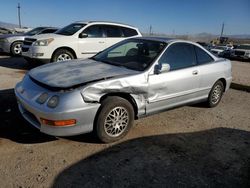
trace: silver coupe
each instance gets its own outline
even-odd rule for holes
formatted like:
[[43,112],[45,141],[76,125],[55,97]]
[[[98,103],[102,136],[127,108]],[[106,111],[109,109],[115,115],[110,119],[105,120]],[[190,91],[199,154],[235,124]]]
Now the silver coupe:
[[29,71],[21,82],[16,85],[15,92],[18,102],[19,108],[23,117],[42,132],[50,135],[61,136],[65,136],[76,135],[89,132],[94,131],[100,140],[104,142],[111,142],[116,141],[125,136],[132,126],[135,119],[163,111],[174,107],[201,102],[206,102],[209,107],[215,107],[220,101],[224,92],[228,90],[232,79],[231,72],[231,63],[229,60],[217,57],[196,43],[181,40],[161,38],[140,37],[122,41],[101,52],[89,59],[68,61],[67,62],[47,64],[36,68]]

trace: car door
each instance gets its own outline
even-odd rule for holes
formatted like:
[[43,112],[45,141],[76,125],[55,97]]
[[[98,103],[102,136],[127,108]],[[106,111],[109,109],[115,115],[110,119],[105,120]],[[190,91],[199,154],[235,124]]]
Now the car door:
[[150,74],[148,79],[149,85],[149,94],[147,108],[147,112],[148,114],[168,108],[187,103],[192,101],[197,98],[197,92],[199,88],[200,76],[198,67],[196,65],[196,59],[193,45],[188,43],[175,43],[170,45],[158,61],[159,65],[170,64],[170,70],[166,72],[162,72],[158,74],[154,73]]
[[103,50],[106,48],[105,39],[102,25],[93,25],[88,27],[82,31],[83,37],[81,38],[79,34],[78,43],[78,53],[80,58],[86,58],[90,57]]

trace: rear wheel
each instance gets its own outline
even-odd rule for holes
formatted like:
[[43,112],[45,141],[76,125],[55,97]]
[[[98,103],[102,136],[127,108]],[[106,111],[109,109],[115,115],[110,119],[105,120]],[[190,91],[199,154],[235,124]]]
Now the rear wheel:
[[103,142],[107,143],[116,141],[124,137],[128,132],[132,126],[133,125],[134,117],[134,111],[132,106],[130,102],[120,97],[108,97],[103,101],[98,115],[96,121],[95,127],[98,138]]
[[214,107],[218,105],[222,97],[224,90],[224,86],[222,82],[223,81],[218,80],[213,86],[209,94],[209,95],[207,103],[209,107]]
[[11,49],[11,55],[16,56],[22,55],[21,54],[22,42],[18,41],[13,43],[12,42]]
[[56,51],[52,58],[52,62],[57,62],[68,61],[74,59],[74,56],[69,50],[65,49],[60,49]]

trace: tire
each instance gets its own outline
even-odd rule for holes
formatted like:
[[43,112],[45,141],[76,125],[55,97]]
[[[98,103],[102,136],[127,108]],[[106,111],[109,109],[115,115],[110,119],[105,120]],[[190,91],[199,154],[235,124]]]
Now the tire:
[[[99,140],[105,143],[115,142],[116,141],[124,137],[128,132],[132,126],[134,121],[134,112],[133,107],[129,101],[120,97],[107,97],[102,103],[98,114],[95,123],[95,131],[97,136]],[[117,115],[120,114],[120,116]]]
[[209,94],[208,100],[207,103],[208,107],[214,107],[218,105],[222,97],[224,90],[224,83],[223,85],[222,81],[218,80],[213,86]]
[[57,62],[68,61],[76,58],[74,56],[69,50],[65,49],[60,49],[58,50],[54,53],[54,54],[52,58],[52,62]]
[[20,56],[22,51],[21,49],[22,47],[22,42],[20,41],[16,41],[18,42],[14,42],[12,43],[10,51],[11,51],[11,55],[16,56]]

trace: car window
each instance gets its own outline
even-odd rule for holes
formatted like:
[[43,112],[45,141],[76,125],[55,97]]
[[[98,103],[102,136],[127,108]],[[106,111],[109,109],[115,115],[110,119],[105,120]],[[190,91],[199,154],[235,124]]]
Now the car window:
[[185,43],[175,43],[170,46],[162,56],[159,61],[159,63],[164,64],[169,64],[170,66],[170,71],[172,70],[176,70],[189,67],[196,65],[195,53],[194,50],[193,45]]
[[206,52],[200,48],[196,46],[195,45],[195,50],[198,64],[205,64],[213,61],[213,58]]
[[25,33],[25,35],[32,36],[38,34],[42,29],[43,31],[44,27],[38,27],[36,28],[35,28]]
[[122,27],[122,29],[121,27],[124,37],[129,37],[138,35],[137,31],[133,29],[129,28]]
[[88,38],[96,38],[103,37],[103,33],[102,26],[100,25],[95,25],[91,26],[85,29],[83,32],[84,33],[88,34]]
[[57,30],[55,29],[46,29],[42,31],[41,32],[40,34],[53,33]]
[[74,34],[78,31],[85,26],[87,25],[85,24],[78,23],[74,23],[72,24],[71,24],[63,28],[56,31],[55,33],[57,34],[69,36]]
[[122,37],[121,29],[119,27],[115,26],[104,26],[107,38],[108,37]]
[[159,55],[165,47],[166,43],[162,42],[146,40],[145,40],[130,39],[116,44],[113,46],[101,52],[92,58],[95,60],[114,65],[118,66],[122,66],[133,70],[142,71],[149,67]]

